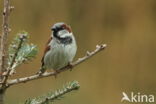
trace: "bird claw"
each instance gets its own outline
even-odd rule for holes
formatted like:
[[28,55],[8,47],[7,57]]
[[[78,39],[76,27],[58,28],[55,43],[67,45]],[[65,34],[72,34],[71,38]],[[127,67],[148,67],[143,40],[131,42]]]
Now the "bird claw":
[[41,76],[43,73],[40,71],[39,71],[35,74]]
[[54,77],[57,78],[57,74],[60,72],[58,70],[54,70]]
[[67,66],[69,67],[70,71],[72,71],[73,67],[74,66],[70,63],[69,62]]
[[40,76],[44,73],[45,73],[46,69],[42,67],[41,68],[36,74]]

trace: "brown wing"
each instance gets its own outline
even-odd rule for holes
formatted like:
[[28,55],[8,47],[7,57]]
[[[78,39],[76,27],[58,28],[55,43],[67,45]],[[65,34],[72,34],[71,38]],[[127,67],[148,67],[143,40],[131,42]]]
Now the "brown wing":
[[64,27],[70,34],[72,31],[71,29],[70,26],[65,25],[67,24],[63,24],[62,27]]
[[52,39],[52,37],[51,37],[46,44],[46,45],[43,55],[41,62],[43,67],[44,65],[44,57],[48,50],[49,52],[50,48],[49,44]]

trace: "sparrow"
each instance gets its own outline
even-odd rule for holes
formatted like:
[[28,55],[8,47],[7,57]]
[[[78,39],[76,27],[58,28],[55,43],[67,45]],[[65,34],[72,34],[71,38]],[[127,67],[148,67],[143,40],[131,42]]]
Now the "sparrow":
[[41,61],[42,65],[39,73],[41,74],[45,72],[47,68],[48,69],[54,69],[52,70],[57,71],[62,68],[68,65],[72,65],[70,63],[72,62],[74,57],[75,57],[77,49],[77,46],[75,38],[72,32],[71,27],[66,24],[62,22],[61,22],[54,24],[51,29],[52,32],[50,38],[47,43],[44,52],[43,56]]

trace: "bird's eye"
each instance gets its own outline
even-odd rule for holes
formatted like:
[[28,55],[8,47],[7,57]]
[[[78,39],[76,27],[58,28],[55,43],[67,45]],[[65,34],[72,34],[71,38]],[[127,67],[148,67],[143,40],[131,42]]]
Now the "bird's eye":
[[65,27],[63,26],[60,28],[65,29]]

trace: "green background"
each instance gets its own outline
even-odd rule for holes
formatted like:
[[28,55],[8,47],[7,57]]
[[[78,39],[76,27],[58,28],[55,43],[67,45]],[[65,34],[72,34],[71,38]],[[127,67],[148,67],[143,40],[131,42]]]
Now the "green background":
[[[15,7],[10,16],[10,26],[12,30],[9,37],[9,42],[19,31],[24,30],[30,33],[30,41],[38,46],[39,53],[35,59],[31,62],[18,67],[17,74],[10,78],[15,78],[32,75],[32,74],[37,72],[41,64],[40,61],[42,57],[45,44],[50,36],[51,33],[50,28],[54,23],[62,21],[71,25],[72,29],[77,41],[78,49],[75,59],[84,56],[87,50],[93,50],[97,44],[105,43],[109,46],[105,50],[85,62],[74,68],[73,72],[66,71],[61,74],[55,79],[54,77],[50,77],[29,82],[11,87],[7,90],[5,98],[6,104],[16,104],[24,101],[25,99],[41,95],[47,92],[60,88],[67,82],[74,80],[78,80],[81,86],[79,91],[68,94],[62,100],[54,102],[57,104],[120,104],[123,91],[130,95],[132,91],[136,93],[139,92],[142,94],[151,94],[156,95],[156,46],[156,0],[11,0],[11,4]],[[1,15],[3,2],[0,0]],[[2,22],[2,15],[0,20],[0,25]],[[128,104],[126,101],[122,104]]]

